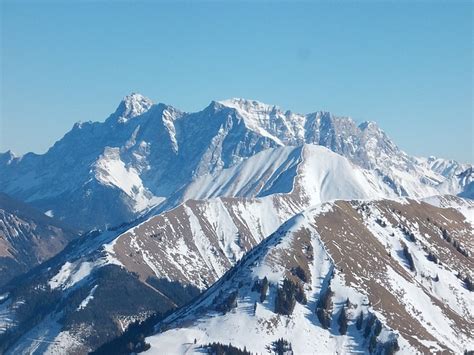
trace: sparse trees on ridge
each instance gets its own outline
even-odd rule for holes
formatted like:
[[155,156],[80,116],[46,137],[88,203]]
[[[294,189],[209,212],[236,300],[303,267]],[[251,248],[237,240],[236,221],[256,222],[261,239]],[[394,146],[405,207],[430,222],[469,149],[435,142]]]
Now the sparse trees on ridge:
[[275,312],[279,314],[286,315],[291,315],[295,306],[297,300],[301,304],[306,304],[307,300],[303,288],[299,284],[285,278],[282,285],[277,289],[277,293],[275,301]]
[[331,317],[332,299],[333,293],[329,285],[326,290],[321,293],[317,303],[316,310],[316,314],[322,326],[322,327],[326,329],[330,327]]

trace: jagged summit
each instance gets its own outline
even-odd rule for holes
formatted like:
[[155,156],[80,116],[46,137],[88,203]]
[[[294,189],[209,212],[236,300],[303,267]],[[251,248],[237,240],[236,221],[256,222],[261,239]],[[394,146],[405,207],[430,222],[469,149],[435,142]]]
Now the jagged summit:
[[249,113],[253,114],[264,113],[268,113],[279,110],[278,106],[266,104],[262,102],[256,100],[252,100],[241,98],[233,98],[217,101],[222,105]]
[[153,102],[148,98],[138,93],[132,93],[129,95],[125,96],[119,105],[114,114],[114,116],[118,117],[117,120],[120,123],[125,123],[130,119],[140,115],[147,111],[153,106]]

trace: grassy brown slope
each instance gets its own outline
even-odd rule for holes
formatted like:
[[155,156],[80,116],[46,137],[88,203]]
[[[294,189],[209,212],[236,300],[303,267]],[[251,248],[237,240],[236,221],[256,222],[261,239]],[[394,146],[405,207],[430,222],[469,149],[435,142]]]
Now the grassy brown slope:
[[[405,305],[401,303],[401,298],[386,281],[388,268],[392,269],[401,276],[410,282],[416,282],[408,269],[392,258],[386,248],[372,233],[366,226],[363,215],[360,211],[364,203],[352,203],[344,201],[337,201],[332,211],[317,216],[314,222],[317,230],[329,253],[333,258],[338,270],[344,274],[346,284],[365,291],[376,310],[381,312],[386,318],[389,326],[397,330],[414,346],[424,352],[429,352],[428,348],[417,339],[424,339],[437,342],[433,335],[414,317],[407,312]],[[440,251],[443,261],[459,269],[468,269],[473,261],[462,255],[454,248],[445,244],[435,223],[442,223],[458,238],[464,242],[471,240],[473,235],[469,235],[469,226],[464,221],[464,216],[454,210],[441,209],[430,205],[413,201],[406,204],[386,200],[373,202],[388,221],[395,226],[400,224],[412,227],[416,222],[420,227],[420,232],[430,236],[429,240],[434,244],[429,247]],[[457,331],[467,332],[474,326],[472,322],[461,317],[447,306],[429,294],[428,290],[423,290],[452,322]],[[441,348],[447,349],[438,343]]]

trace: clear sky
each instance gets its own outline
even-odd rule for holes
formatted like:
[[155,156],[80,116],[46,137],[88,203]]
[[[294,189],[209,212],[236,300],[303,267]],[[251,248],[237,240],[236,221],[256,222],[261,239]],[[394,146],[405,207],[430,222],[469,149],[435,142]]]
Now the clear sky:
[[413,155],[431,155],[473,162],[473,6],[471,2],[334,2],[206,2],[84,1],[71,4],[63,2],[33,2],[1,0],[1,87],[0,152],[9,149],[21,154],[30,151],[42,153],[69,130],[76,121],[103,120],[115,109],[122,97],[131,92],[139,92],[158,102],[170,104],[186,111],[199,111],[212,100],[234,97],[252,98],[303,114],[321,109],[353,117],[356,121],[375,120],[401,148]]

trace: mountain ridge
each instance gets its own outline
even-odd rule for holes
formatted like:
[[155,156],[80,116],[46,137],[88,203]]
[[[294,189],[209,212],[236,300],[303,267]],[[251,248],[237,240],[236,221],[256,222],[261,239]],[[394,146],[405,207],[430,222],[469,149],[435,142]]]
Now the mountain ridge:
[[[458,281],[456,274],[468,272],[473,262],[453,249],[447,248],[437,224],[447,220],[454,237],[472,253],[472,240],[462,218],[453,211],[445,210],[412,200],[397,201],[375,200],[371,201],[335,201],[311,208],[287,221],[274,233],[249,253],[217,282],[192,303],[158,323],[155,329],[157,334],[146,339],[152,346],[146,353],[154,354],[159,352],[198,353],[210,343],[230,344],[252,352],[266,352],[280,337],[290,342],[295,353],[316,352],[365,352],[374,353],[397,350],[403,354],[423,352],[461,352],[474,346],[468,334],[473,323],[472,304],[467,287]],[[282,287],[289,279],[306,297],[296,296],[288,313],[282,313],[278,300]],[[257,286],[265,278],[270,284],[263,294]],[[235,301],[226,304],[230,296]],[[452,228],[457,222],[456,233]]]
[[39,264],[51,258],[62,250],[71,241],[80,237],[79,233],[73,229],[68,227],[64,223],[53,218],[20,201],[14,199],[4,193],[0,193],[0,288],[16,277],[32,269]]

